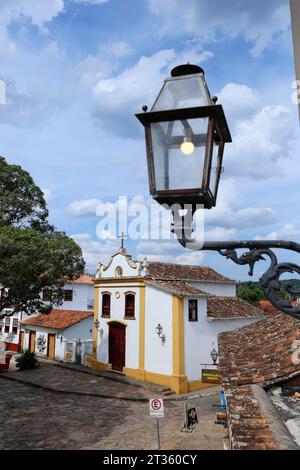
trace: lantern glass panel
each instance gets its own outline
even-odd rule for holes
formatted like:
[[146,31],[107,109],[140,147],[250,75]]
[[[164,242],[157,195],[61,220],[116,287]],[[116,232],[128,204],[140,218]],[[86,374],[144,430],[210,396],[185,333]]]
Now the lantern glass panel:
[[202,186],[203,172],[206,150],[206,146],[208,127],[208,118],[198,118],[181,121],[175,121],[152,123],[151,128],[153,151],[154,170],[156,191],[171,191],[185,189],[200,189]]
[[209,186],[212,194],[215,198],[216,197],[216,193],[218,177],[218,173],[220,172],[220,164],[218,156],[219,156],[219,144],[214,142],[213,144],[212,153],[211,169],[210,178],[210,182]]
[[208,106],[210,104],[210,96],[206,84],[204,76],[196,75],[188,77],[186,76],[174,79],[167,79],[157,99],[152,108],[152,111],[160,111],[165,110],[187,108],[203,106]]

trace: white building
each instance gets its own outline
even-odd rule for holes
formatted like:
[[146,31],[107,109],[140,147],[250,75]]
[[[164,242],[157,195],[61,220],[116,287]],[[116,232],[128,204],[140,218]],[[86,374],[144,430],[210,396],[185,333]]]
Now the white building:
[[111,257],[109,265],[100,265],[95,281],[95,315],[94,320],[100,322],[98,329],[94,329],[93,367],[99,370],[116,370],[136,379],[164,385],[179,393],[201,389],[202,364],[211,364],[212,360],[210,355],[219,333],[249,324],[261,317],[262,311],[236,298],[236,283],[217,273],[212,268],[159,263],[145,263],[135,262],[123,249]]
[[25,332],[23,345],[23,349],[34,353],[39,357],[43,357],[53,360],[75,362],[85,364],[91,362],[92,354],[93,311],[88,311],[64,310],[53,309],[50,314],[42,314],[36,315],[22,322],[22,328]]
[[[48,332],[54,345],[54,353],[51,345],[49,357],[61,360],[65,359],[65,352],[70,352],[72,348],[68,343],[70,340],[75,341],[92,339],[93,319],[91,315],[93,311],[94,284],[91,276],[86,275],[82,275],[76,280],[65,284],[64,289],[64,299],[62,305],[58,306],[49,314],[43,314],[42,317],[48,320],[46,331],[41,331],[36,328],[41,324],[34,325],[32,322],[33,318],[38,318],[42,316],[38,314],[29,316],[23,312],[14,312],[10,309],[3,310],[0,319],[0,339],[6,342],[8,350],[17,351],[28,348],[31,343],[30,350],[35,351],[38,355],[47,355],[48,349]],[[72,319],[77,326],[63,335],[61,328],[51,328],[52,323],[52,318],[57,311],[62,313],[67,318],[74,313],[82,313],[85,321],[75,321],[75,317]],[[33,342],[37,342],[38,338],[43,333],[45,333],[46,341],[46,347],[41,354],[37,344],[33,345]],[[46,304],[50,295],[46,288],[41,294],[42,299]],[[76,357],[74,344],[72,360]],[[73,325],[71,321],[68,327],[69,328]],[[53,336],[57,335],[54,342]],[[88,314],[86,321],[85,314]],[[69,353],[66,357],[71,357]]]

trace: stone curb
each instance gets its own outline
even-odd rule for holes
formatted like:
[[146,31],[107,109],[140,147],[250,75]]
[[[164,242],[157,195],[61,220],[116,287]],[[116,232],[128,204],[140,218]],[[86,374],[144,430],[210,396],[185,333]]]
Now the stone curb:
[[[52,392],[59,394],[71,394],[79,396],[88,396],[98,398],[120,400],[135,402],[140,402],[144,403],[149,402],[149,398],[138,397],[134,397],[111,395],[101,394],[86,392],[66,390],[57,388],[54,388],[33,382],[18,378],[9,376],[9,372],[0,374],[0,378],[9,380],[26,385],[33,386],[33,387]],[[190,398],[196,394],[190,394],[186,395],[182,395],[174,397],[162,397],[165,401],[170,402],[183,401],[188,398]],[[198,399],[211,396],[216,394],[217,392],[216,391],[203,394],[197,394]]]
[[[152,393],[160,394],[165,401],[183,401],[188,398],[195,395],[200,395],[200,398],[209,396],[213,395],[218,392],[215,390],[212,392],[204,393],[199,392],[201,391],[190,392],[186,394],[176,395],[175,392],[170,396],[164,396],[162,391],[166,390],[166,387],[145,382],[141,382],[134,379],[116,375],[117,376],[106,375],[106,373],[86,368],[83,369],[83,366],[74,366],[71,364],[54,362],[50,362],[44,359],[39,360],[42,364],[49,365],[62,368],[68,370],[79,372],[90,375],[103,378],[114,381],[120,383],[133,386],[147,390],[154,392]],[[214,386],[207,388],[210,389],[214,388]]]
[[135,386],[136,387],[151,391],[159,394],[166,390],[166,387],[149,383],[144,382],[140,382],[134,379],[116,375],[108,375],[104,372],[94,370],[86,368],[83,368],[83,366],[74,366],[71,364],[52,362],[46,361],[48,360],[39,359],[40,364],[48,365],[73,371],[79,372],[113,381],[127,385]]

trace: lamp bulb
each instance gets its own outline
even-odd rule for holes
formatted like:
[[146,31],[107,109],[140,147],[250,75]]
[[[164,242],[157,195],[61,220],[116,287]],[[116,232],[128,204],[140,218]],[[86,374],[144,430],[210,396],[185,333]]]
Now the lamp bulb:
[[194,152],[195,148],[194,143],[189,140],[185,138],[183,143],[182,143],[180,148],[182,153],[185,155],[190,155]]

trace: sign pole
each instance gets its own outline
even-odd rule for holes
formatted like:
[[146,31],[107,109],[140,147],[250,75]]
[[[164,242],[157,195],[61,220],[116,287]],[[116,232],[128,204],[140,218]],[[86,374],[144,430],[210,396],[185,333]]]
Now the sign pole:
[[161,398],[154,398],[149,400],[149,404],[150,416],[156,418],[156,422],[157,440],[157,445],[159,451],[160,449],[160,437],[159,422],[159,418],[165,417],[164,416],[164,408],[163,399]]
[[157,435],[157,442],[158,450],[160,450],[160,438],[159,423],[159,418],[156,418]]

